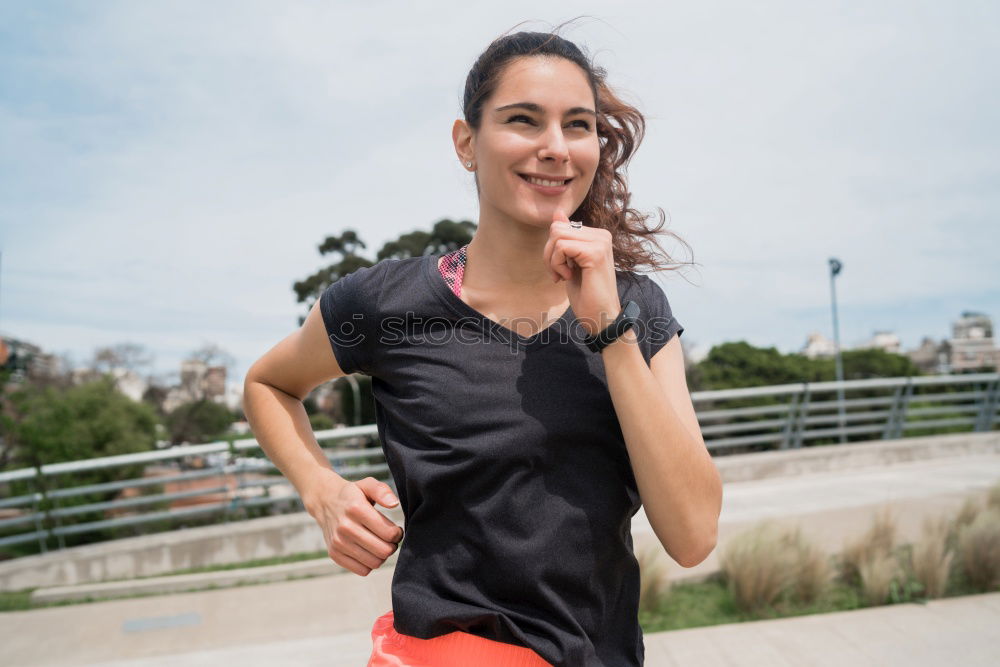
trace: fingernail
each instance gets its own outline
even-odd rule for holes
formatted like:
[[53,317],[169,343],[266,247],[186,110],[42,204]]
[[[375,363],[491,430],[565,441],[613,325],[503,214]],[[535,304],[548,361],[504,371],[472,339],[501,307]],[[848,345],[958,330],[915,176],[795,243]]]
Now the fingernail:
[[383,497],[383,501],[387,504],[391,505],[400,502],[392,495],[387,495]]

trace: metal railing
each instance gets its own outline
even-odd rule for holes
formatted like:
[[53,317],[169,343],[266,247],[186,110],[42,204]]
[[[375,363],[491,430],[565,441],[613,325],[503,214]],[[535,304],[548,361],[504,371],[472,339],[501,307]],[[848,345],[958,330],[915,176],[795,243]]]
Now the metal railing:
[[[263,454],[254,438],[62,463],[0,473],[0,513],[14,514],[0,520],[0,547],[35,542],[42,553],[53,543],[63,549],[68,536],[119,531],[127,526],[163,526],[174,530],[192,519],[232,521],[247,518],[249,508],[263,508],[267,511],[300,511],[301,501],[290,484]],[[707,448],[716,455],[862,440],[887,439],[963,431],[989,431],[1000,427],[1000,373],[949,375],[793,384],[691,393]],[[370,476],[390,478],[375,424],[315,432],[336,472],[349,480]],[[99,470],[123,470],[127,465],[140,468],[143,476],[88,484],[75,483],[72,476]],[[217,478],[219,483],[202,488],[165,492],[156,486]],[[170,508],[170,503],[195,497],[206,501],[190,507]],[[186,471],[184,463],[194,457],[212,462],[204,467]],[[157,491],[150,494],[124,498],[118,496],[127,489]],[[146,477],[149,467],[167,465],[167,474]],[[87,501],[93,495],[112,497],[108,500]],[[843,388],[843,411],[836,395]],[[25,490],[13,496],[9,490],[20,487]]]

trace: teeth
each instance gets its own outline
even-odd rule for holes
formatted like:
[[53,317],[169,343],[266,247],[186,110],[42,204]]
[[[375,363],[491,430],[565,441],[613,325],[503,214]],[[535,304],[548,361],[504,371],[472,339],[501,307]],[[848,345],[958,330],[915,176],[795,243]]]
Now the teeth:
[[533,184],[539,185],[545,187],[552,187],[561,186],[565,184],[566,180],[553,181],[540,179],[532,177],[526,177],[526,180]]

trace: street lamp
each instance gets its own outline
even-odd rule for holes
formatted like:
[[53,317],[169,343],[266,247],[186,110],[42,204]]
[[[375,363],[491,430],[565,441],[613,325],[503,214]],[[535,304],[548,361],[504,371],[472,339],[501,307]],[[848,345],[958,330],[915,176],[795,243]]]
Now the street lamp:
[[841,444],[846,442],[845,423],[844,389],[843,384],[844,380],[839,335],[839,328],[837,315],[835,285],[835,277],[841,272],[842,264],[837,258],[829,258],[831,297],[835,350],[835,361],[838,401],[838,407],[840,427],[839,435]]
[[353,397],[353,406],[355,415],[354,424],[352,425],[361,425],[361,410],[360,389],[358,381],[353,376],[353,374],[348,374],[341,377],[351,386]]

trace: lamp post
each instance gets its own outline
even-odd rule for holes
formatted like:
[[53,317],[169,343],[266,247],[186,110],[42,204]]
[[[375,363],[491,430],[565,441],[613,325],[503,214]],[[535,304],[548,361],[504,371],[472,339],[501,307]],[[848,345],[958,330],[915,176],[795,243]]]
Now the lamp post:
[[844,390],[843,385],[844,380],[839,335],[839,329],[836,304],[835,279],[842,269],[842,264],[837,258],[829,258],[831,297],[832,313],[835,348],[835,361],[838,401],[839,422],[840,426],[839,437],[841,443],[846,443],[845,422]]
[[361,421],[360,387],[358,381],[353,376],[353,374],[348,374],[341,377],[351,386],[353,397],[353,406],[355,415],[354,424],[352,425],[360,425]]

